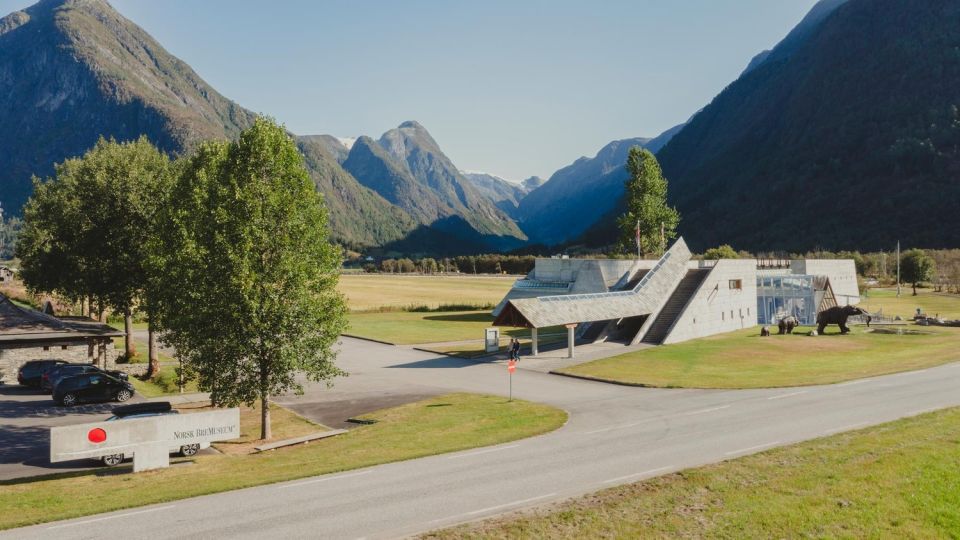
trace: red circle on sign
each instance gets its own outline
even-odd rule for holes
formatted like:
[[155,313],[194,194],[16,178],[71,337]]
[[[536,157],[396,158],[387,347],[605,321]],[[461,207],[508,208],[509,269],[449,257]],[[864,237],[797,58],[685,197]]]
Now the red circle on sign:
[[88,440],[93,443],[97,444],[101,443],[105,441],[107,437],[106,432],[101,428],[93,428],[88,433]]

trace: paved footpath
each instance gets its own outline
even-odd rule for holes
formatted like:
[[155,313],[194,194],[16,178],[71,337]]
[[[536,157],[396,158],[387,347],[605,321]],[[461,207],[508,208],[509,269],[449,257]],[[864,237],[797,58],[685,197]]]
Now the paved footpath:
[[[768,390],[678,390],[631,388],[549,375],[538,371],[520,369],[514,376],[514,396],[560,406],[571,414],[567,425],[553,433],[496,446],[195,498],[9,531],[2,538],[266,538],[392,538],[469,521],[682,469],[960,404],[960,362],[930,369],[825,386]],[[311,387],[303,399],[338,399],[351,392],[413,385],[420,391],[466,391],[504,394],[508,386],[503,365],[475,363],[345,338],[340,363],[352,373],[329,392],[321,386]]]

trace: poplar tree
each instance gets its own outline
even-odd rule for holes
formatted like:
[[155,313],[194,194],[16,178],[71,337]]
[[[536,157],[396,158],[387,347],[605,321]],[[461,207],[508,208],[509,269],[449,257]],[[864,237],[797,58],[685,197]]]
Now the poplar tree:
[[228,406],[261,404],[261,439],[271,439],[270,397],[292,390],[303,392],[296,375],[303,373],[311,381],[329,380],[342,373],[334,364],[334,346],[345,325],[345,302],[336,288],[341,264],[341,251],[330,241],[325,203],[311,181],[295,144],[282,127],[261,117],[233,143],[206,142],[182,164],[162,220],[164,234],[157,235],[152,265],[158,284],[161,327],[202,390],[210,391],[213,403]]
[[654,155],[648,150],[635,145],[629,152],[626,168],[630,176],[625,185],[626,212],[619,217],[617,221],[621,234],[618,246],[619,251],[626,253],[635,252],[639,250],[641,254],[662,254],[670,240],[676,237],[676,228],[680,220],[678,212],[667,204],[667,194],[668,184]]

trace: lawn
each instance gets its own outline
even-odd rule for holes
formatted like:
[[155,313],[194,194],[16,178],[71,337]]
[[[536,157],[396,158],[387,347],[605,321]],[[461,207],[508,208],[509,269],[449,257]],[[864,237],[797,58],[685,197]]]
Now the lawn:
[[[161,365],[158,374],[151,379],[146,381],[142,380],[138,377],[130,376],[130,381],[134,386],[136,393],[148,398],[161,397],[167,395],[172,395],[179,394],[178,379],[176,372],[176,367],[172,365]],[[188,379],[185,383],[184,390],[185,393],[198,392],[196,381]]]
[[960,538],[960,417],[960,409],[949,409],[850,433],[846,433],[610,489],[543,508],[427,534],[426,538],[453,539],[472,538],[947,538]]
[[890,316],[900,315],[903,319],[912,319],[918,307],[922,308],[928,315],[933,316],[937,314],[944,318],[951,319],[960,319],[960,295],[945,293],[936,293],[929,289],[918,289],[918,296],[912,296],[912,289],[906,285],[902,290],[900,298],[896,298],[896,289],[872,289],[862,292],[862,297],[859,305],[874,313],[881,309],[885,315]]
[[467,276],[460,275],[440,276],[359,274],[361,275],[341,275],[338,288],[347,298],[348,308],[352,311],[371,311],[387,307],[398,308],[407,308],[415,306],[426,306],[432,308],[450,304],[484,306],[497,304],[512,286],[517,277]]
[[[222,453],[234,455],[247,454],[255,452],[255,447],[268,442],[289,439],[330,430],[325,426],[316,424],[281,406],[274,404],[270,407],[272,439],[266,441],[259,439],[261,426],[260,410],[259,405],[240,407],[240,437],[236,439],[214,443],[214,447]],[[183,412],[201,412],[214,409],[211,405],[197,403],[176,407]]]
[[811,385],[833,383],[853,379],[924,368],[960,359],[960,328],[922,327],[910,325],[904,328],[926,332],[920,335],[889,335],[873,333],[863,326],[852,327],[852,334],[840,335],[834,326],[831,333],[815,337],[805,335],[809,328],[801,327],[798,334],[759,338],[759,327],[641,350],[560,370],[564,373],[632,384],[666,387],[714,388],[754,388]]
[[567,417],[566,412],[549,406],[485,395],[449,394],[365,415],[376,423],[355,428],[346,434],[311,443],[257,454],[200,456],[193,459],[194,465],[133,474],[119,474],[91,471],[59,474],[43,479],[25,479],[0,482],[0,529],[4,529],[186,498],[212,493],[354,469],[384,463],[496,444],[545,433],[563,425]]
[[[397,344],[431,343],[477,339],[478,344],[484,339],[484,329],[492,326],[493,318],[488,311],[424,312],[413,312],[398,311],[394,312],[350,313],[347,334]],[[501,328],[501,336],[529,337],[529,330],[518,328]],[[557,332],[555,328],[541,329],[541,335]]]

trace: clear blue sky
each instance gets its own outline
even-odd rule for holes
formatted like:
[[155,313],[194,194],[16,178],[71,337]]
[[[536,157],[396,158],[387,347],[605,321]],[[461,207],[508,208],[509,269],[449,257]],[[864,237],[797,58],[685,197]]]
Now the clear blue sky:
[[[517,181],[531,175],[547,176],[582,155],[593,156],[602,145],[617,138],[652,136],[686,119],[737,77],[754,54],[775,44],[806,14],[816,0],[624,0],[620,1],[420,0],[111,0],[115,8],[149,32],[223,94],[250,109],[273,116],[297,134],[371,135],[375,136],[409,118],[423,123],[459,168],[492,172]],[[2,14],[34,3],[29,0],[0,0]]]

